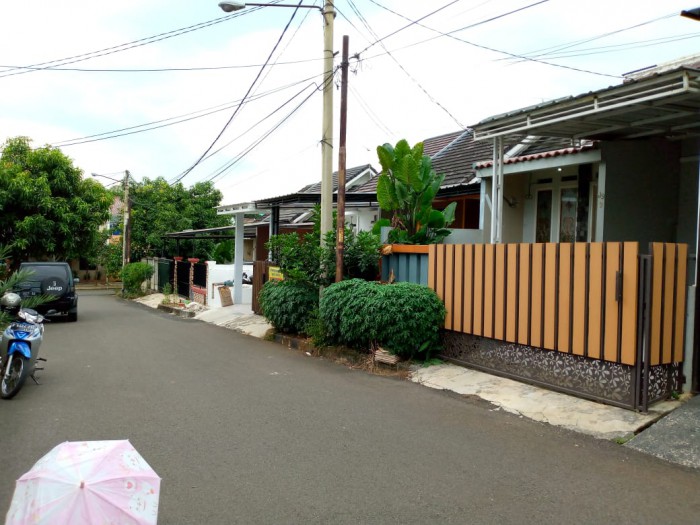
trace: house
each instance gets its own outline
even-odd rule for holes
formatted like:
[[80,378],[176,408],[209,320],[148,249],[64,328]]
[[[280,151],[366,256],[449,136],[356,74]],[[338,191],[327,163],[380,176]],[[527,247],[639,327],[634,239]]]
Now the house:
[[433,246],[426,250],[428,282],[447,306],[445,359],[628,408],[646,410],[649,404],[680,389],[698,391],[700,384],[699,313],[696,290],[700,209],[698,205],[700,133],[700,58],[692,57],[628,76],[622,84],[492,116],[473,126],[473,141],[482,145],[484,157],[472,166],[474,176],[481,180],[480,243]]
[[[311,231],[312,225],[310,220],[313,207],[321,202],[321,182],[302,187],[298,192],[290,194],[261,199],[254,202],[255,207],[260,210],[269,210],[265,217],[254,224],[256,229],[255,260],[265,260],[269,256],[265,246],[271,234],[288,233],[303,233]],[[345,216],[346,224],[358,231],[370,230],[378,218],[380,212],[376,197],[376,178],[379,173],[369,164],[346,169],[346,201]],[[338,173],[334,171],[333,176],[334,202],[337,198]],[[374,183],[374,189],[365,191],[364,186]]]

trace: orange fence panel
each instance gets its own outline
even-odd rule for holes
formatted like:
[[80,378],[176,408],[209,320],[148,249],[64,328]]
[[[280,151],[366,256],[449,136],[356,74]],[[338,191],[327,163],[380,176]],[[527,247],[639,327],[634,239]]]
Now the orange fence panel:
[[557,340],[557,349],[562,352],[571,353],[571,317],[573,309],[572,294],[572,287],[573,245],[569,243],[560,244],[559,265],[558,271],[559,275],[558,313]]
[[483,295],[483,282],[484,260],[484,245],[475,245],[474,264],[474,285],[473,308],[474,319],[473,324],[473,334],[478,335],[483,335],[483,314],[484,310]]
[[519,245],[513,244],[509,244],[506,251],[507,263],[507,270],[506,302],[505,313],[506,317],[505,336],[505,340],[512,342],[516,342],[517,335],[518,295],[519,286],[518,277],[518,257]]
[[544,287],[543,322],[543,347],[552,350],[556,349],[555,335],[556,317],[556,288],[558,280],[557,264],[557,244],[553,243],[548,243],[543,246],[545,251],[544,258],[544,275],[546,276],[543,283]]
[[687,285],[686,281],[687,271],[688,244],[678,244],[677,269],[677,281],[675,286],[676,292],[676,315],[674,345],[673,362],[682,362],[684,359],[684,335],[686,308],[686,293]]
[[530,345],[530,308],[531,286],[531,251],[532,245],[528,244],[519,244],[519,261],[520,265],[518,295],[518,337],[517,342],[523,345]]
[[589,249],[589,270],[588,311],[587,352],[587,356],[596,359],[602,358],[601,337],[604,320],[602,316],[603,292],[604,281],[603,268],[603,243],[591,243]]
[[[603,243],[546,243],[443,245],[429,246],[428,283],[444,303],[447,310],[445,329],[629,365],[636,364],[638,354],[639,304],[640,277],[639,246],[636,242],[607,242]],[[650,364],[655,365],[682,361],[683,355],[688,245],[653,243],[651,248],[649,316]]]
[[444,301],[447,312],[445,323],[445,328],[449,329],[453,329],[453,323],[454,307],[453,303],[454,291],[454,279],[455,275],[454,270],[454,245],[445,245],[445,268],[444,279],[445,283],[444,296]]

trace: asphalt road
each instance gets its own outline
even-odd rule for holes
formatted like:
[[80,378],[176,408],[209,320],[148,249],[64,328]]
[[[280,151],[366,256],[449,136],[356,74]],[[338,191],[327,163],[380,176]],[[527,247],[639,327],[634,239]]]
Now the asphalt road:
[[406,381],[373,376],[198,321],[177,318],[113,296],[81,294],[78,323],[57,322],[47,325],[43,355],[49,359],[39,386],[29,382],[14,400],[0,402],[0,517],[7,512],[15,480],[56,444],[68,440],[129,439],[162,478],[159,524],[456,523],[537,523],[694,524],[700,522],[700,473],[616,445],[495,411],[486,403],[428,389]]

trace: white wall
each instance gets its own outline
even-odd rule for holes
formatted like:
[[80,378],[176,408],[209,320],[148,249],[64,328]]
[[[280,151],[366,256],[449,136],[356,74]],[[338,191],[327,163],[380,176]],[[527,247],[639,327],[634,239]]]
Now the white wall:
[[[235,265],[231,264],[225,265],[220,265],[213,261],[207,261],[208,269],[208,277],[207,304],[211,307],[221,307],[221,300],[218,288],[225,282],[234,280],[234,273]],[[252,304],[252,285],[242,284],[242,304]],[[234,290],[231,286],[231,292],[233,298]]]

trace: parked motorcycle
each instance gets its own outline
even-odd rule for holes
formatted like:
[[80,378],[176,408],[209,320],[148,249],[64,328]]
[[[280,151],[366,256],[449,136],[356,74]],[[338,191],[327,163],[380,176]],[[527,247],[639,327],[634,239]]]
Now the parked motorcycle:
[[15,396],[22,387],[28,376],[34,377],[35,370],[43,370],[36,366],[37,361],[46,361],[38,356],[40,347],[43,339],[44,327],[43,322],[45,318],[33,309],[21,308],[21,299],[19,295],[14,293],[5,293],[0,300],[0,308],[13,317],[13,321],[4,331],[0,339],[0,398],[9,399]]

